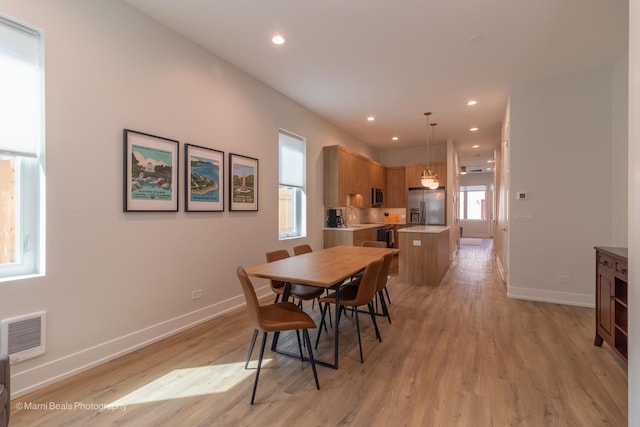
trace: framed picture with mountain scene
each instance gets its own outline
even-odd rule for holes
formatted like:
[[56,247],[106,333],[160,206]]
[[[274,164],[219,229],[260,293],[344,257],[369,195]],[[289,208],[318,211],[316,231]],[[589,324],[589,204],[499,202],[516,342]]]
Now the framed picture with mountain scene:
[[224,152],[204,147],[189,144],[185,144],[185,211],[190,212],[217,212],[224,211],[224,184],[223,180],[224,174]]
[[148,212],[155,211],[178,212],[178,149],[179,145],[178,141],[127,129],[123,130],[124,147],[124,204],[123,208],[125,212]]
[[231,153],[229,155],[229,191],[230,211],[258,211],[258,159]]

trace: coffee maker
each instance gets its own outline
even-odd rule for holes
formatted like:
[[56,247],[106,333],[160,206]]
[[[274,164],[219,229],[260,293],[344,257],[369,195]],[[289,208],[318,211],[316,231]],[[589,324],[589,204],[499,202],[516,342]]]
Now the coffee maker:
[[333,228],[337,228],[344,227],[344,222],[342,213],[342,209],[328,209],[327,214],[327,226]]

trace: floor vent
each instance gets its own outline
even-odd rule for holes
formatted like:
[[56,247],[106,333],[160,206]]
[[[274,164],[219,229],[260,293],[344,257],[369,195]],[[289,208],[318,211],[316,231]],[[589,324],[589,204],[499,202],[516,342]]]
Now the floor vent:
[[45,352],[45,311],[4,319],[0,321],[0,353],[9,355],[11,363],[17,363],[40,355]]

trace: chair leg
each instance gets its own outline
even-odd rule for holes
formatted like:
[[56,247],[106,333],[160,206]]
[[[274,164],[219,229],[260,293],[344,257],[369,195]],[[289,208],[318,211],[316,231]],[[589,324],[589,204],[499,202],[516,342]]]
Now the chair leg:
[[388,321],[391,325],[391,322],[392,324],[389,311],[384,298],[383,291],[380,291],[380,299],[382,307],[383,313],[388,319]]
[[387,298],[387,299],[389,303],[390,305],[391,303],[391,302],[388,289],[387,288],[387,287],[384,288]]
[[299,348],[301,361],[304,361],[302,350],[302,346],[300,338],[299,330],[296,330],[296,335]]
[[245,369],[248,369],[248,365],[253,351],[256,339],[258,334],[258,330],[256,329],[254,329],[254,330],[247,358],[245,365]]
[[274,301],[274,303],[278,303],[280,296],[280,294],[276,294]]
[[361,337],[359,324],[359,320],[358,311],[356,310],[354,311],[355,315],[356,324],[358,343],[359,347],[360,357],[361,363],[363,363],[363,354],[362,350]]
[[262,340],[260,352],[258,365],[253,389],[251,399],[251,404],[255,403],[254,402],[255,395],[257,388],[261,366],[261,365],[263,358],[264,351],[267,338],[267,332],[263,332],[263,338]]
[[320,389],[317,373],[315,363],[315,361],[311,347],[310,339],[309,334],[307,329],[303,329],[303,336],[308,350],[309,356],[309,360],[310,360],[313,373],[317,389]]
[[382,341],[381,336],[377,325],[376,316],[374,311],[373,302],[370,302],[368,305],[370,315],[375,329],[376,337],[381,343]]

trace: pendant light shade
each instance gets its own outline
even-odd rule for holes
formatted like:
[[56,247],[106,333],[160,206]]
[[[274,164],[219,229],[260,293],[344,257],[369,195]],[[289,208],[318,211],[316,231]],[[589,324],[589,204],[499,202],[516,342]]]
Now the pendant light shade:
[[[437,189],[439,186],[439,176],[430,168],[429,159],[430,155],[429,136],[429,132],[427,132],[427,168],[423,172],[421,178],[421,186],[431,189]],[[429,124],[429,118],[432,113],[431,112],[427,112],[423,114],[427,117],[427,130],[431,125],[432,131],[431,129],[432,137],[434,134],[434,127],[437,123]]]

